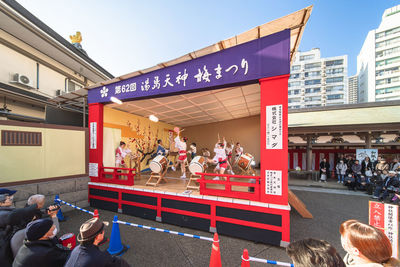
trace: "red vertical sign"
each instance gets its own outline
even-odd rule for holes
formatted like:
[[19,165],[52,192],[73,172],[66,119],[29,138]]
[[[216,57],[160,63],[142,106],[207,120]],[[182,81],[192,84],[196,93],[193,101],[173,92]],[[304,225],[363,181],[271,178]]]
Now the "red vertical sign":
[[260,114],[260,126],[261,166],[260,174],[261,178],[261,201],[275,204],[288,205],[288,79],[290,75],[282,75],[274,77],[262,79],[260,81],[260,95],[261,101]]
[[98,181],[100,175],[101,175],[100,171],[103,164],[103,119],[104,105],[99,103],[89,104],[89,116],[88,121],[89,125],[89,175],[92,181]]
[[384,205],[385,204],[381,203],[370,201],[369,204],[369,223],[370,225],[380,229],[383,230],[384,230],[384,224],[385,226],[384,219]]

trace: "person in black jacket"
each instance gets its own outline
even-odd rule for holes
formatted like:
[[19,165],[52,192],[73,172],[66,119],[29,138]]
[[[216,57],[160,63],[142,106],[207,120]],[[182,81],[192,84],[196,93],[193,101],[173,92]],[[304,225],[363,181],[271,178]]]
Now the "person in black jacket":
[[69,248],[64,247],[55,240],[56,228],[51,219],[40,219],[29,223],[26,229],[26,239],[24,240],[24,244],[19,250],[15,258],[12,267],[36,267],[38,266],[43,267],[63,267],[71,252]]
[[72,252],[70,257],[64,267],[125,267],[130,265],[120,257],[112,256],[106,251],[102,251],[97,247],[104,239],[104,227],[108,226],[108,222],[103,222],[96,218],[92,218],[87,221],[81,225],[79,234],[77,239],[80,243]]
[[15,233],[22,229],[24,229],[29,222],[33,220],[40,210],[36,204],[22,208],[18,208],[18,209],[13,206],[13,195],[17,192],[14,190],[9,190],[1,187],[0,192],[0,267],[8,267],[12,265],[13,260],[13,256],[11,248],[10,242]]
[[322,174],[325,174],[326,176],[326,178],[324,181],[326,182],[326,180],[327,178],[328,179],[330,175],[329,176],[330,165],[327,161],[326,158],[323,158],[322,162],[321,160],[319,167],[320,165],[320,181],[321,183],[322,179],[321,178]]
[[[396,177],[396,172],[392,171],[389,171],[388,174],[383,181],[384,182],[380,185],[377,185],[375,191],[373,198],[376,199],[383,201],[389,196],[389,187],[394,186],[398,181],[398,179]],[[382,195],[380,197],[380,193],[383,191]]]

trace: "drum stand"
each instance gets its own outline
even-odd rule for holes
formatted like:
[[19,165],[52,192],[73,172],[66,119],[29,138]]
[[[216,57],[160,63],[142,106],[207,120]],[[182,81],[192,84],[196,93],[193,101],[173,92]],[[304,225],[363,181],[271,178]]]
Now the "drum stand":
[[[245,170],[239,167],[239,168],[241,171],[240,175],[256,176],[256,172],[255,171],[251,166],[251,165],[246,169],[248,170]],[[254,192],[254,188],[253,187],[249,187],[248,190],[248,192]],[[250,183],[251,181],[253,179],[250,179]],[[254,181],[256,181],[255,179]]]
[[187,184],[186,189],[187,190],[191,189],[195,190],[199,190],[200,187],[198,183],[197,184],[197,179],[199,179],[202,177],[199,175],[195,175],[191,173],[190,176],[190,178]]
[[[169,167],[169,159],[167,162],[167,166],[163,172],[161,173],[156,173],[152,172],[150,177],[146,183],[146,186],[153,186],[155,187],[160,184],[161,181],[165,181],[163,182],[167,183],[167,181],[164,177]],[[153,181],[154,180],[156,181]]]
[[240,171],[241,171],[240,175],[244,175],[255,176],[256,174],[255,170],[250,166],[248,166],[250,167],[246,169],[248,170],[243,169],[239,167]]
[[135,177],[136,178],[140,180],[141,178],[141,166],[140,157],[134,156],[136,157],[131,157],[129,164],[130,163],[129,169],[130,168],[134,167],[133,166],[132,162],[134,162],[135,163],[134,168],[136,169],[135,174],[136,174]]

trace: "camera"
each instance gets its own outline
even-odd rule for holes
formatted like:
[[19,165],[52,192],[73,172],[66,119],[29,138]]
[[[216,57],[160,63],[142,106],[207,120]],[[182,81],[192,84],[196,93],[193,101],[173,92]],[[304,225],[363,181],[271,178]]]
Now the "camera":
[[55,208],[51,209],[49,208],[51,207],[47,207],[46,209],[46,212],[58,211],[61,207],[59,206],[61,205],[55,204],[50,206],[57,206]]

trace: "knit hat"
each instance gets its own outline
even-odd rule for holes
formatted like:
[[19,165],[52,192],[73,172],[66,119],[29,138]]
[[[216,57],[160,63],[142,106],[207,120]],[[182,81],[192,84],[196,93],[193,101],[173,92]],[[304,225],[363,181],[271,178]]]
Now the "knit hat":
[[40,219],[31,222],[27,225],[25,234],[27,240],[32,241],[38,240],[41,238],[50,230],[53,225],[53,221],[49,219]]

